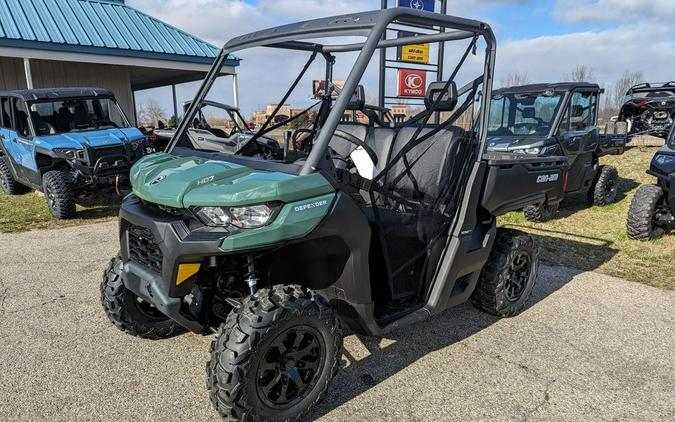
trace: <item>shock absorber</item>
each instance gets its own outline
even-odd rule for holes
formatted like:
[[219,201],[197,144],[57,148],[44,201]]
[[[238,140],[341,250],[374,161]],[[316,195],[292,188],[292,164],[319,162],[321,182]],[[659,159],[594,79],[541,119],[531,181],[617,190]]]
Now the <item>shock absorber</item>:
[[251,295],[254,295],[257,291],[258,278],[256,272],[254,258],[252,255],[247,255],[247,267],[248,271],[247,275],[246,282],[249,287]]

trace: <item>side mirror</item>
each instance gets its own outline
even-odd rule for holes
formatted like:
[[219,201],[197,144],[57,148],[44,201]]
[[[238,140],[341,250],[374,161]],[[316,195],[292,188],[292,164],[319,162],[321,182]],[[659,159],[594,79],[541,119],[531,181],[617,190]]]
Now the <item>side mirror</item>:
[[429,110],[440,96],[441,98],[435,110],[436,111],[442,111],[446,112],[453,111],[458,101],[458,93],[456,84],[453,80],[446,91],[444,89],[447,82],[435,82],[430,84],[427,90],[427,94],[425,98],[425,106]]

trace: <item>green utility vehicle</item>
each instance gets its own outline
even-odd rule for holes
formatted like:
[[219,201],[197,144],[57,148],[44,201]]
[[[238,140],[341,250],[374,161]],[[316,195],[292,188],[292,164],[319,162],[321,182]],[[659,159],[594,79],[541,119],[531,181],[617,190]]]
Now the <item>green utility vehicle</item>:
[[[402,8],[317,19],[264,30],[232,39],[225,46],[181,122],[166,151],[145,157],[131,169],[132,193],[124,200],[120,213],[120,255],[112,259],[101,283],[102,303],[111,322],[129,334],[152,339],[168,338],[184,330],[214,336],[207,373],[209,395],[218,412],[228,420],[298,420],[322,399],[340,365],[343,330],[377,336],[422,320],[468,300],[486,312],[509,317],[523,310],[537,278],[538,250],[532,238],[522,232],[497,229],[494,216],[562,195],[559,180],[567,161],[560,157],[531,157],[485,152],[487,124],[482,124],[489,112],[496,46],[492,29],[483,22]],[[267,47],[269,69],[275,56],[283,69],[296,65],[302,69],[276,104],[281,104],[237,153],[197,148],[186,132],[230,52],[244,56],[253,47]],[[369,63],[378,63],[379,50],[420,43],[443,44],[447,56],[457,58],[447,77],[429,84],[420,113],[398,126],[383,123],[364,102]],[[279,112],[306,76],[318,74],[328,89],[305,111],[281,120]],[[257,140],[274,130],[292,127],[303,118],[309,125],[289,132],[283,139],[298,147],[277,160],[259,152]],[[388,28],[407,25],[437,29],[416,37],[388,38]],[[374,117],[367,123],[344,122],[345,116],[356,109]],[[354,59],[348,68],[336,57]],[[464,115],[468,128],[456,126]],[[341,90],[333,80],[346,80]],[[295,98],[308,98],[303,89]]]

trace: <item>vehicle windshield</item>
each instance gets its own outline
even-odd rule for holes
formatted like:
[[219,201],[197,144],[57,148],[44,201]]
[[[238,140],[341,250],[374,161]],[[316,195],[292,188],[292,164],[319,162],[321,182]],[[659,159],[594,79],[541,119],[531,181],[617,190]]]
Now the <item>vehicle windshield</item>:
[[497,92],[492,98],[488,124],[488,136],[546,136],[550,131],[563,98],[563,93],[559,92],[525,93],[512,93],[504,94]]
[[112,98],[78,98],[74,99],[68,99],[30,103],[29,105],[32,122],[37,135],[42,136],[59,134],[71,132],[86,131],[113,128],[124,128],[129,127],[129,123],[118,104]]
[[228,138],[237,133],[251,132],[249,125],[241,114],[237,109],[218,104],[211,104],[207,103],[202,105],[192,123],[191,127],[195,129],[208,131],[219,137]]

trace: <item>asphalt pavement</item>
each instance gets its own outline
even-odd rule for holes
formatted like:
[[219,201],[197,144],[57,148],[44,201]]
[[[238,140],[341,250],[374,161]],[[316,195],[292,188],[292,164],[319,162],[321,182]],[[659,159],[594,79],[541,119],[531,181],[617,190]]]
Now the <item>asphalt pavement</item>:
[[[395,332],[385,338],[348,337],[345,341],[344,368],[339,372],[325,401],[312,411],[310,421],[452,421],[483,420],[656,421],[675,420],[675,293],[599,274],[560,267],[543,267],[530,305],[523,314],[511,319],[496,319],[464,304],[428,321]],[[147,341],[126,335],[110,325],[99,303],[99,283],[103,268],[118,248],[115,222],[64,229],[0,235],[0,421],[133,421],[146,420],[217,421],[205,388],[205,366],[210,338],[189,334],[163,341]]]

